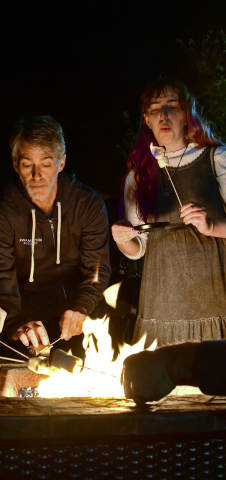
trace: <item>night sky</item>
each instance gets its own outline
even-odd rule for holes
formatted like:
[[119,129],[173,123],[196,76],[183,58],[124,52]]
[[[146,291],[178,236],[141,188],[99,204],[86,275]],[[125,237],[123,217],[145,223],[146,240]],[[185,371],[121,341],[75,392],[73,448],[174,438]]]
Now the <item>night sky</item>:
[[139,95],[146,84],[162,72],[174,74],[183,79],[182,62],[175,43],[177,37],[186,40],[193,38],[199,43],[211,29],[216,33],[221,29],[225,29],[225,2],[172,1],[167,2],[138,0],[137,1],[85,0],[81,1],[53,0],[27,2],[23,1],[1,1],[0,12],[1,65],[0,86],[0,136],[2,156],[1,160],[2,164],[0,185],[2,186],[11,174],[8,141],[13,122],[25,114],[50,114],[60,122],[64,130],[67,148],[67,159],[66,172],[75,174],[77,178],[92,187],[111,194],[117,193],[125,165],[116,147],[121,142],[126,130],[123,112],[128,111],[135,126],[139,122],[138,105]]

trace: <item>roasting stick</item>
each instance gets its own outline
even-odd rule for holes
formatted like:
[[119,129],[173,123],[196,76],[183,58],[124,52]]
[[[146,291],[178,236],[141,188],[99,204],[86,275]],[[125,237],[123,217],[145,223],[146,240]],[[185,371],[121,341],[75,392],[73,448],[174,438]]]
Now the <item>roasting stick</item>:
[[[120,378],[120,377],[97,370],[84,366],[81,366],[82,369],[86,369],[97,372],[98,373],[104,374],[115,378]],[[51,345],[47,346],[38,353],[40,354],[44,352],[42,351],[44,351],[48,348],[56,343],[60,340],[62,340],[61,336],[60,338],[59,338],[53,342],[52,343]]]
[[10,349],[20,355],[28,359],[30,358],[26,355],[22,353],[10,346],[6,344],[0,340],[0,343],[4,345],[6,347]]
[[97,372],[98,373],[104,374],[115,378],[120,379],[120,377],[104,372],[97,370],[84,366],[82,368]]
[[160,168],[165,168],[166,171],[169,179],[171,183],[179,203],[180,207],[182,207],[182,204],[174,184],[167,168],[167,165],[169,165],[169,161],[167,156],[166,156],[164,151],[164,147],[159,147],[153,146],[153,143],[151,143],[150,148],[152,154],[156,159]]
[[59,338],[53,342],[49,345],[48,345],[42,349],[39,353],[39,354],[43,353],[43,352],[51,347],[60,340],[62,340],[61,336],[60,338]]
[[[2,331],[4,324],[5,319],[7,315],[7,314],[1,307],[0,309],[0,332]],[[6,344],[0,340],[0,343],[6,347],[10,349],[20,355],[28,359],[29,359],[29,357],[22,353],[10,346]],[[22,362],[18,360],[16,360],[14,361],[20,362]],[[0,357],[2,359],[5,357]],[[11,360],[10,358],[9,360]]]
[[15,359],[7,357],[0,356],[0,360],[14,361],[12,362],[14,362],[23,364],[27,362],[17,359]]
[[168,171],[167,167],[166,166],[164,167],[167,173],[169,179],[171,183],[177,197],[178,201],[180,205],[181,208],[182,206],[182,204],[176,189],[174,184]]

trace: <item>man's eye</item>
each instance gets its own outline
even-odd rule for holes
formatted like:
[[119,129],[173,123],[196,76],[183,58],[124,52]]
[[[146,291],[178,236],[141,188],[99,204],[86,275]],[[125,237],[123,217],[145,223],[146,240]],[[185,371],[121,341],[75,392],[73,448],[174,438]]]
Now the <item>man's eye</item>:
[[156,108],[157,109],[152,109],[151,111],[152,115],[154,113],[156,113],[160,110]]
[[29,164],[23,164],[23,167],[26,168],[30,168],[31,165]]
[[43,167],[47,168],[51,166],[50,164],[44,164]]

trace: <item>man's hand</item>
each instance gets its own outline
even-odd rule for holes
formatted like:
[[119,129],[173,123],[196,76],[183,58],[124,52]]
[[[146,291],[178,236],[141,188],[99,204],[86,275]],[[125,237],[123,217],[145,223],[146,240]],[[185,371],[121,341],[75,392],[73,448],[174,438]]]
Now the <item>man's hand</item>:
[[143,404],[148,401],[157,401],[171,392],[175,386],[170,379],[167,370],[167,355],[165,355],[165,348],[161,348],[155,351],[144,351],[130,356],[125,359],[124,362],[121,381],[123,384],[125,395],[126,397],[134,400],[138,404]]
[[83,331],[83,324],[85,320],[86,316],[86,315],[76,311],[67,310],[62,314],[60,322],[61,335],[65,340],[69,340],[72,336],[80,335]]
[[11,335],[11,339],[14,340],[20,340],[25,346],[29,346],[29,341],[36,349],[39,345],[40,344],[47,345],[51,342],[49,342],[49,338],[46,330],[42,322],[40,321],[35,321],[37,322],[32,321],[24,325],[13,331]]

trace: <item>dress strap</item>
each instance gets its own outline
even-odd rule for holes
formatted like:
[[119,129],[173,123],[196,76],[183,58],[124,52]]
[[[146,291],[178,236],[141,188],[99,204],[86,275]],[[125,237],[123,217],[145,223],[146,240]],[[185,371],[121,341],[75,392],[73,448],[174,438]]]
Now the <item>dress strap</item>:
[[216,172],[214,158],[215,151],[217,147],[218,146],[213,146],[210,151],[210,157],[211,165],[214,177],[216,178],[217,175]]

